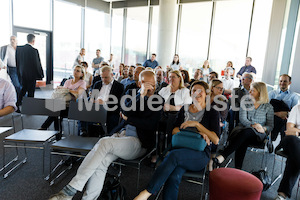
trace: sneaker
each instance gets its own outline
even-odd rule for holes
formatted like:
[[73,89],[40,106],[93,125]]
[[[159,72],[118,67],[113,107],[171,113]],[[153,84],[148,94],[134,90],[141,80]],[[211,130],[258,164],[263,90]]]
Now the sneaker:
[[59,193],[55,194],[48,199],[51,200],[70,200],[74,197],[72,196],[68,196],[61,191]]
[[273,200],[285,200],[287,199],[279,195],[277,195],[277,197]]

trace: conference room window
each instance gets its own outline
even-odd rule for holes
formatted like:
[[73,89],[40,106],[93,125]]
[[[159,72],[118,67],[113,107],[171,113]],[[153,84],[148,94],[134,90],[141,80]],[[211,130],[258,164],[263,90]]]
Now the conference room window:
[[212,11],[212,2],[203,2],[201,3],[197,3],[183,4],[182,7],[181,23],[180,28],[179,38],[178,53],[180,57],[180,61],[185,69],[188,69],[191,74],[193,69],[201,67],[204,61],[207,57],[211,21]]
[[248,40],[253,0],[244,0],[240,1],[217,1],[215,10],[214,17],[213,29],[211,37],[211,42],[209,58],[211,66],[215,71],[219,72],[225,68],[227,61],[232,61],[234,66],[237,72],[245,64],[245,60]]
[[123,15],[124,9],[113,9],[112,12],[112,33],[111,38],[112,36],[111,43],[111,53],[115,54],[114,55],[115,65],[118,69],[120,62],[121,64],[122,56],[122,47],[123,29]]
[[148,24],[149,8],[147,7],[138,7],[136,8],[128,8],[127,11],[126,32],[126,42],[125,59],[125,63],[130,65],[134,65],[137,63],[143,63],[146,59],[147,40],[148,30]]
[[269,28],[271,15],[273,0],[260,0],[255,2],[253,17],[252,24],[248,54],[250,56],[253,58],[253,64],[256,68],[257,71],[256,80],[259,81],[261,80],[263,72],[264,64],[268,38]]
[[104,59],[105,61],[109,59],[110,49],[110,15],[99,11],[94,9],[86,8],[85,11],[85,30],[84,28],[85,36],[85,44],[84,46],[86,50],[85,60],[89,65],[89,70],[92,71],[92,66],[91,68],[93,58],[97,57],[96,56],[96,49],[101,49],[101,56],[105,58]]
[[[10,32],[11,28],[10,23],[10,9],[9,0],[1,0],[0,3],[1,12],[0,13],[1,24],[0,39],[0,46],[1,46],[5,45],[9,43],[11,33]],[[0,72],[1,74],[1,70]]]
[[[13,13],[14,25],[23,27],[40,29],[43,30],[51,30],[51,0],[25,0],[27,1],[21,0],[13,0]],[[3,9],[1,9],[2,13]],[[35,8],[37,9],[32,9]]]
[[54,65],[53,64],[54,71],[54,82],[58,83],[64,78],[68,78],[72,73],[72,68],[76,57],[79,53],[80,49],[81,27],[81,7],[74,4],[56,0],[54,3],[54,29],[53,34],[54,58],[53,57]]
[[157,53],[158,36],[158,31],[159,15],[159,6],[153,6],[152,17],[151,33],[151,37],[150,50],[149,54],[156,53]]

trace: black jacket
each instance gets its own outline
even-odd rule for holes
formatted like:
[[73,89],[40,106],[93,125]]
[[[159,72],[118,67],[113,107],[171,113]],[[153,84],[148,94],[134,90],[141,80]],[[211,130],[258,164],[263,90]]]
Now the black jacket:
[[[124,111],[123,109],[122,113],[126,116],[128,117],[127,121],[123,120],[122,121],[112,132],[118,132],[128,124],[135,126],[137,130],[137,134],[142,144],[142,147],[147,148],[148,150],[154,147],[155,145],[155,133],[157,129],[158,125],[163,109],[163,103],[161,104],[153,104],[154,109],[155,108],[162,107],[158,111],[154,111],[150,110],[148,106],[148,102],[149,98],[148,97],[144,97],[144,110],[141,110],[141,97],[140,93],[137,93],[137,94],[133,100],[131,99],[125,101],[126,108],[127,107],[131,107],[132,103],[136,103],[136,110]],[[127,94],[131,93],[129,90],[128,93],[125,94]],[[158,95],[161,99],[164,99]],[[153,101],[156,101],[155,97]]]
[[[108,115],[115,114],[119,115],[120,109],[120,101],[123,93],[124,87],[122,84],[114,80],[109,94],[112,95],[116,96],[118,100],[118,103],[116,104],[108,104],[108,107],[111,108],[117,105],[118,107],[115,111],[107,112]],[[97,81],[94,86],[93,89],[98,89],[100,91],[102,87],[102,81]],[[108,101],[113,101],[113,99],[111,98],[109,98]]]
[[37,49],[33,48],[30,44],[27,44],[23,46],[18,46],[16,50],[16,61],[17,73],[20,81],[21,80],[39,80],[43,78],[44,77],[43,70],[41,65],[39,53]]

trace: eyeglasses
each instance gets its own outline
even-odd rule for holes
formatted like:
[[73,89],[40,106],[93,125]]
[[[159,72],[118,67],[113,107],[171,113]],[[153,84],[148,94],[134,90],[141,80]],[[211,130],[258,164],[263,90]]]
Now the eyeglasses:
[[214,87],[218,89],[218,90],[222,90],[223,92],[224,88],[222,87]]
[[74,69],[74,72],[81,72],[81,70],[78,70]]

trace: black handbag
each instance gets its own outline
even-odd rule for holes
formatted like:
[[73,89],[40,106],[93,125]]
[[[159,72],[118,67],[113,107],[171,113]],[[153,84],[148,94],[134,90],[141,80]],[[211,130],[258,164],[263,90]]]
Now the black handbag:
[[262,183],[263,185],[263,191],[265,191],[269,189],[271,185],[271,179],[268,175],[265,169],[264,171],[263,169],[261,170],[252,172],[252,175],[256,176]]

